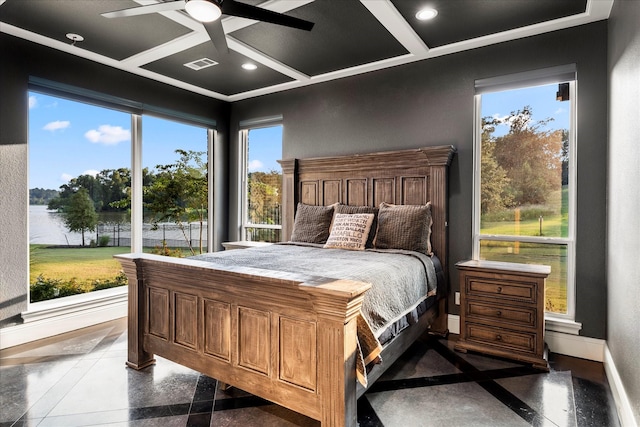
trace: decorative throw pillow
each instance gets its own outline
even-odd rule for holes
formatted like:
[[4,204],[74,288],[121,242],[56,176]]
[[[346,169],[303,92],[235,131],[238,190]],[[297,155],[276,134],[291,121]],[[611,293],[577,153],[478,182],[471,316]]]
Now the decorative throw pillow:
[[346,205],[340,204],[336,206],[334,215],[339,213],[340,214],[353,214],[370,213],[374,214],[373,220],[367,241],[365,247],[368,248],[372,248],[374,239],[376,234],[377,227],[377,223],[378,207],[364,206]]
[[353,250],[364,250],[365,246],[373,220],[374,214],[371,213],[367,214],[335,214],[329,238],[323,248],[331,248]]
[[335,205],[325,206],[318,206],[308,205],[298,202],[291,239],[292,242],[297,242],[323,244],[327,241]]
[[431,203],[429,202],[425,205],[395,205],[382,202],[378,214],[378,226],[374,246],[380,249],[402,249],[425,253],[432,256],[432,251],[430,239],[432,222],[431,213]]

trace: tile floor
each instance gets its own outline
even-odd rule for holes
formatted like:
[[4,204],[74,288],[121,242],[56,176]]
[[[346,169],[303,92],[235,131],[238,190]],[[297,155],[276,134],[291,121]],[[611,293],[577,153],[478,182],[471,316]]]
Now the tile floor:
[[[160,426],[164,427],[183,426],[319,426],[317,422],[235,389],[222,391],[215,380],[161,358],[156,365],[141,371],[125,368],[127,335],[125,318],[82,330],[13,348],[0,352],[0,427],[17,426]],[[620,426],[602,364],[559,355],[550,355],[550,373],[541,373],[520,364],[470,353],[464,354],[453,351],[455,335],[448,340],[420,339],[372,387],[358,402],[358,419],[360,427],[465,426]]]

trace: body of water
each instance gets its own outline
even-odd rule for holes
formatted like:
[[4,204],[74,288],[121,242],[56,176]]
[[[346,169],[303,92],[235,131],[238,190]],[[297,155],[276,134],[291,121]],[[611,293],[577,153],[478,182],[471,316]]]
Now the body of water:
[[[47,205],[29,205],[29,238],[30,244],[64,245],[82,245],[82,235],[78,232],[70,232],[65,225],[63,215],[55,211],[47,210]],[[99,241],[98,236],[106,235],[110,237],[110,245],[128,246],[130,241],[130,219],[128,213],[113,213],[99,213],[99,219],[100,225],[98,231],[85,232],[85,244],[89,246],[90,240]],[[152,247],[161,245],[163,240],[170,246],[186,246],[185,238],[181,230],[173,223],[160,224],[157,229],[153,230],[150,224],[143,224],[143,233],[144,245]],[[187,224],[186,233],[192,244],[197,247],[199,236],[199,223]],[[206,241],[206,228],[202,239]]]
[[[47,210],[47,205],[29,205],[29,240],[31,244],[76,245],[82,244],[82,237],[81,233],[71,232],[65,227],[62,215],[57,212]],[[85,239],[87,244],[91,240],[91,236],[85,233]]]

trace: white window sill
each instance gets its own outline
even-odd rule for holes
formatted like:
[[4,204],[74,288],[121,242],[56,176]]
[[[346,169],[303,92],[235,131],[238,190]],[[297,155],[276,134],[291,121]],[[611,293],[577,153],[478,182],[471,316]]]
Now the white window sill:
[[53,299],[30,304],[28,311],[21,313],[24,324],[57,316],[66,315],[78,312],[95,309],[104,306],[127,301],[127,286],[121,286],[112,288],[60,298]]
[[578,322],[572,320],[553,317],[545,316],[545,330],[549,331],[556,332],[573,335],[579,335],[579,333],[582,328],[582,324]]
[[0,350],[29,342],[38,340],[127,316],[128,286],[122,286],[113,288],[30,304],[28,311],[22,313],[23,324],[0,329]]

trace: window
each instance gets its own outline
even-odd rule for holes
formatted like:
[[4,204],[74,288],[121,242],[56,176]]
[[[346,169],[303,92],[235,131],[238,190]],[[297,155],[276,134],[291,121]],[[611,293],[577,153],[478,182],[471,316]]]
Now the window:
[[129,242],[120,239],[121,228],[129,223],[129,215],[126,209],[117,208],[111,204],[121,200],[130,184],[130,114],[34,92],[29,92],[29,177],[30,303],[118,286],[126,285],[126,279],[113,255],[130,251]]
[[550,69],[476,82],[477,93],[476,102],[474,237],[474,259],[551,265],[551,274],[547,280],[545,308],[548,315],[574,319],[574,278],[576,182],[575,175],[576,141],[575,135],[576,95],[575,68],[571,66]]
[[179,256],[188,256],[207,252],[208,186],[208,142],[206,129],[169,120],[143,115],[142,122],[143,133],[142,142],[143,152],[144,212],[143,246],[159,254]]
[[240,133],[240,139],[242,146],[242,157],[241,178],[243,195],[241,201],[242,226],[241,231],[241,240],[275,242],[280,242],[282,224],[281,220],[282,176],[281,168],[278,162],[282,155],[282,126],[271,123],[265,125],[264,123],[243,129]]
[[[210,205],[212,176],[208,155],[213,146],[214,130],[206,127],[206,120],[192,120],[196,125],[131,113],[131,102],[123,104],[123,111],[119,111],[117,100],[109,97],[105,103],[98,93],[95,104],[114,106],[107,108],[35,91],[29,92],[29,182],[30,203],[29,226],[30,252],[30,303],[125,285],[127,281],[119,262],[112,256],[134,250],[177,256],[187,256],[209,250],[210,232],[207,226],[212,216]],[[71,90],[80,100],[88,97]],[[52,86],[46,81],[45,89]]]

